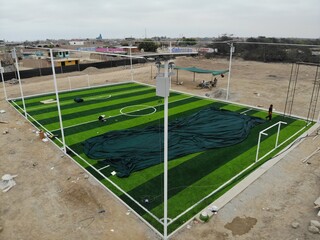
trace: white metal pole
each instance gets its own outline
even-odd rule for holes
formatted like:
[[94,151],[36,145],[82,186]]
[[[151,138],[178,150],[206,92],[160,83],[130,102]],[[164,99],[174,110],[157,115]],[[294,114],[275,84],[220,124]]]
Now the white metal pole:
[[261,132],[260,131],[259,135],[257,147],[256,158],[255,162],[257,162],[258,158],[259,151],[260,145],[261,136]]
[[261,135],[263,135],[267,136],[269,135],[263,132],[267,129],[264,130],[259,133],[258,143],[256,157],[255,163],[256,162],[258,161],[259,149],[260,149]]
[[17,73],[18,78],[19,82],[20,91],[22,100],[23,106],[25,117],[26,118],[27,118],[26,105],[25,107],[24,95],[23,93],[21,81],[19,69],[18,60],[16,52],[16,49],[15,48],[13,49],[14,53],[15,61]]
[[132,52],[131,47],[132,49],[132,44],[130,44],[129,52],[130,54],[130,59],[131,73],[131,81],[133,81],[133,73],[132,58]]
[[54,61],[53,60],[53,53],[51,48],[50,50],[50,54],[52,70],[54,83],[55,89],[56,98],[58,111],[60,125],[62,140],[63,146],[63,150],[66,155],[66,149],[64,133],[63,125],[62,120],[61,110],[60,108],[59,97],[57,83],[55,71]]
[[[168,220],[168,193],[168,96],[166,96],[164,100],[164,236],[164,240],[167,240],[167,236],[168,236],[167,232]],[[164,67],[165,71],[164,77],[168,77],[168,61],[165,61]]]
[[278,142],[281,125],[281,122],[279,122],[277,134],[275,148],[279,147],[278,146]]
[[0,68],[1,78],[3,85],[4,92],[5,100],[7,100],[7,94],[5,84],[3,73],[2,65],[1,64],[1,60],[0,63]]
[[234,49],[233,44],[231,41],[230,48],[230,54],[229,65],[228,80],[227,85],[227,89],[226,100],[230,99],[229,98],[229,89],[230,85],[231,71],[232,60],[232,56]]

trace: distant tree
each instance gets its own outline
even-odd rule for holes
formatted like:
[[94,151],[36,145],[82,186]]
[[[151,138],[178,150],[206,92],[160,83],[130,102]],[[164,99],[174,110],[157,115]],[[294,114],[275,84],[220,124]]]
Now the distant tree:
[[232,33],[230,36],[226,34],[223,34],[223,35],[214,40],[213,42],[207,45],[207,47],[215,49],[217,49],[217,52],[208,54],[206,54],[207,59],[208,58],[212,57],[216,55],[221,56],[228,56],[230,53],[230,47],[228,44],[229,41],[233,40],[232,35]]
[[197,44],[197,43],[196,39],[192,38],[186,38],[184,37],[178,41],[178,45],[181,46],[185,47],[188,46],[193,46]]
[[141,41],[138,46],[139,50],[144,49],[144,51],[149,52],[156,52],[157,48],[158,48],[158,44],[156,43],[151,39],[144,39],[142,43]]

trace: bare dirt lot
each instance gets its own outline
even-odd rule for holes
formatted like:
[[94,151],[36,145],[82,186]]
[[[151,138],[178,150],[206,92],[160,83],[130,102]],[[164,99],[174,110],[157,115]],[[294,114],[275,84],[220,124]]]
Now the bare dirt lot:
[[[5,193],[0,192],[0,239],[75,239],[79,240],[86,239],[159,239],[156,234],[99,184],[52,144],[41,142],[34,132],[35,128],[4,101],[4,92],[0,89],[0,109],[7,112],[0,114],[0,120],[9,122],[0,124],[1,137],[0,146],[0,176],[7,174],[18,175],[15,179],[17,185]],[[307,230],[311,219],[320,221],[313,203],[320,195],[320,154],[315,154],[308,160],[308,164],[302,163],[302,159],[308,156],[320,146],[319,139],[313,133],[291,151],[279,162],[225,206],[205,224],[192,222],[171,238],[176,240],[189,239],[240,239],[320,239],[320,235]],[[266,109],[272,102],[276,111],[283,112],[291,69],[291,64],[281,64],[250,62],[234,59],[231,75],[229,100]],[[88,69],[80,73],[57,75],[59,90],[88,84],[84,74],[89,74],[91,85],[110,83],[131,79],[131,69],[122,67],[115,70],[107,69],[102,70]],[[193,73],[178,71],[178,78],[172,77],[172,88],[179,91],[190,92],[197,95],[214,97],[225,100],[228,74],[223,78],[219,75],[217,87],[210,90],[195,87],[203,80],[211,80],[211,76],[197,74],[193,82]],[[292,114],[307,117],[313,85],[315,68],[310,67],[301,68]],[[228,69],[228,61],[223,59],[210,60],[194,58],[181,58],[174,60],[177,66],[188,67],[192,66],[217,70]],[[23,80],[23,91],[25,95],[53,91],[52,76]],[[134,79],[149,84],[154,84],[154,77],[157,70],[150,64],[133,66]],[[6,83],[8,97],[20,96],[18,85]],[[67,78],[76,75],[82,76],[74,78]],[[175,84],[181,81],[182,85]]]

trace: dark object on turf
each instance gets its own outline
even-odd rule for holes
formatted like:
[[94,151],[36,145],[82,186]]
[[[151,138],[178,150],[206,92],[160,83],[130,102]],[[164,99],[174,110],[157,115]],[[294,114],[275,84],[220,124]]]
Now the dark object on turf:
[[[256,117],[252,117],[234,112],[212,108],[206,108],[190,116],[170,122],[168,131],[168,159],[170,160],[190,154],[215,148],[230,146],[241,142],[249,136],[250,129],[266,121]],[[118,177],[127,177],[131,173],[163,162],[163,126],[149,126],[142,129],[133,129],[118,131],[112,131],[105,134],[88,139],[84,143],[84,152],[90,158],[103,161],[107,164],[115,168]]]
[[101,122],[105,122],[106,121],[105,116],[106,115],[100,115],[98,118],[99,121]]
[[76,103],[80,103],[85,101],[81,98],[74,98],[74,100]]

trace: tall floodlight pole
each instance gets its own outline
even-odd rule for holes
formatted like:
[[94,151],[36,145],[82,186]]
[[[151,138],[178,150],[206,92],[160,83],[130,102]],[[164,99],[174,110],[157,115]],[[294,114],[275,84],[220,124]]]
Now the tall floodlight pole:
[[22,100],[24,113],[25,114],[25,118],[27,118],[27,114],[26,109],[24,98],[22,87],[20,75],[19,69],[18,60],[16,52],[16,50],[14,47],[13,52],[14,50],[13,54],[15,59],[15,63],[17,72],[17,75],[19,83],[20,92]]
[[159,96],[164,97],[164,205],[163,203],[164,209],[164,220],[163,218],[164,227],[163,240],[167,240],[168,233],[167,235],[168,217],[168,100],[170,88],[170,81],[168,69],[169,67],[169,62],[166,60],[164,64],[165,73],[163,78],[159,74],[156,79],[156,95]]
[[50,54],[52,70],[54,83],[56,97],[56,101],[58,110],[59,120],[61,132],[63,146],[63,150],[66,155],[66,149],[64,133],[63,125],[62,120],[61,110],[60,108],[59,97],[57,83],[55,69],[53,58],[53,53],[51,48],[50,50]]
[[4,92],[5,100],[7,100],[7,94],[5,85],[4,76],[3,75],[4,69],[2,68],[1,61],[0,62],[0,70],[1,78],[3,85]]
[[130,44],[129,48],[130,60],[131,74],[131,81],[133,81],[133,73],[132,58],[132,44]]
[[226,100],[229,100],[229,88],[230,84],[231,72],[232,59],[232,55],[234,51],[233,41],[232,43],[231,41],[230,46],[230,54],[229,65],[228,80],[227,85],[227,89]]

